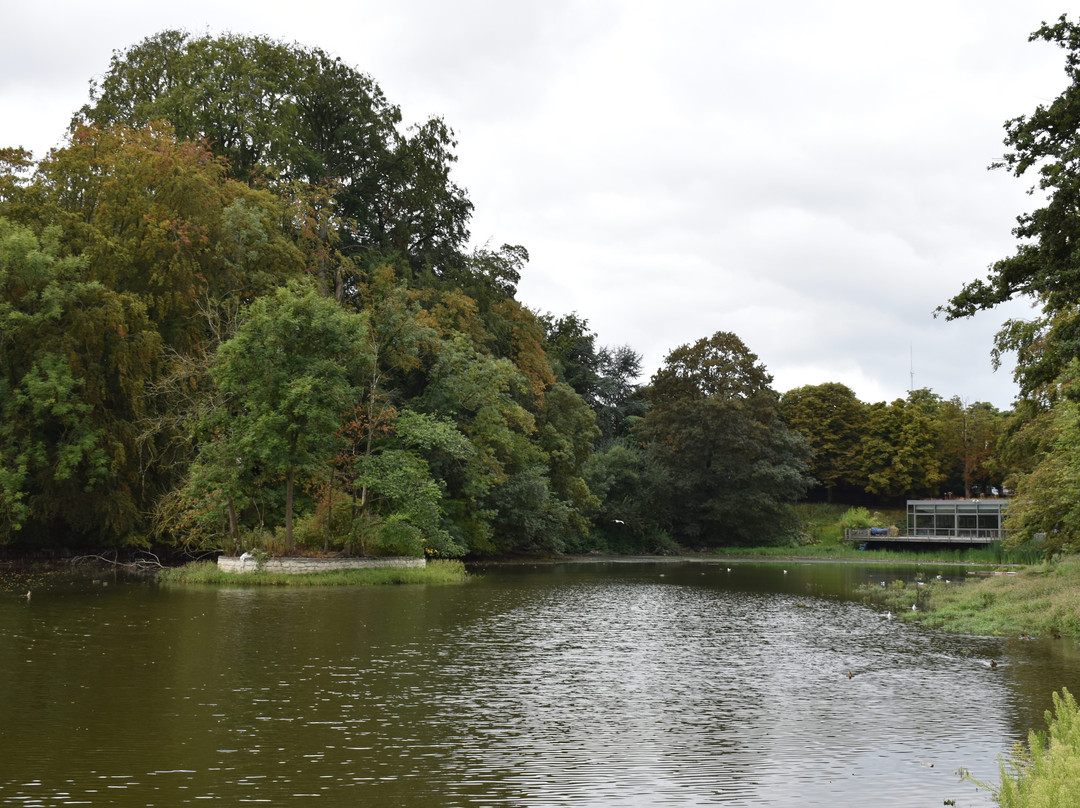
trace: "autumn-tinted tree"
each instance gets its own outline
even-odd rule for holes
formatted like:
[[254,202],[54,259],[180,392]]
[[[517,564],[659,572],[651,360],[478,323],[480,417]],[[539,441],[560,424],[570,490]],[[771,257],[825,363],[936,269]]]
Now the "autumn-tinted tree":
[[808,449],[805,439],[785,425],[779,416],[779,396],[771,387],[771,375],[735,334],[720,331],[711,337],[674,349],[652,379],[649,394],[651,409],[639,428],[639,436],[670,478],[671,513],[676,539],[698,545],[767,544],[782,540],[793,527],[787,505],[802,496],[811,482],[807,464]]
[[826,500],[831,502],[836,489],[861,486],[860,472],[861,444],[865,431],[866,407],[847,386],[837,383],[802,386],[782,395],[780,406],[783,417],[788,426],[804,435],[808,441],[812,451],[810,470],[816,481],[825,491]]
[[245,182],[306,184],[331,188],[338,215],[351,224],[342,235],[352,251],[379,259],[395,254],[405,257],[416,274],[430,267],[440,274],[454,265],[468,237],[467,224],[473,208],[464,191],[449,178],[456,144],[451,129],[437,117],[401,132],[401,111],[389,102],[372,79],[318,49],[280,43],[268,38],[232,35],[195,37],[180,31],[164,31],[114,55],[108,72],[91,86],[91,99],[76,118],[103,128],[123,124],[140,127],[161,119],[171,123],[180,139],[203,142],[226,161],[230,175]]
[[201,298],[248,300],[299,270],[303,258],[280,228],[284,210],[273,196],[227,179],[224,164],[199,144],[178,141],[168,128],[153,126],[143,129],[77,129],[69,144],[42,161],[24,196],[30,204],[12,206],[27,220],[60,227],[64,248],[85,256],[89,277],[118,292],[135,295],[142,301],[166,344],[185,352],[206,336],[197,309]]
[[957,495],[969,498],[975,493],[988,494],[1003,487],[1004,468],[997,459],[997,443],[1004,427],[1004,417],[991,403],[979,402],[968,405],[957,396],[941,403],[937,418],[942,458],[942,468],[945,478],[943,485]]
[[[198,374],[184,375],[191,362],[206,370],[205,360],[221,337],[207,319],[223,305],[235,309],[303,267],[303,259],[282,226],[283,208],[271,194],[228,179],[221,161],[196,144],[179,142],[167,127],[153,126],[142,129],[78,129],[67,145],[50,153],[28,181],[17,184],[0,206],[33,228],[51,231],[59,256],[78,256],[83,270],[77,282],[65,278],[60,288],[73,294],[80,283],[91,284],[112,305],[121,305],[147,323],[138,329],[125,326],[127,333],[149,332],[139,347],[140,362],[120,353],[97,356],[90,350],[71,350],[68,361],[75,373],[88,379],[84,389],[95,406],[95,416],[107,424],[116,481],[113,497],[99,497],[117,516],[98,523],[108,542],[123,541],[146,530],[145,518],[158,498],[174,486],[190,458],[190,440],[183,435],[188,399]],[[88,323],[87,347],[111,331],[107,325]],[[89,384],[89,378],[99,375],[107,379],[123,379],[123,385]],[[83,319],[103,309],[82,305],[71,310]],[[174,378],[179,386],[162,385],[165,378]],[[119,343],[131,350],[133,339]]]

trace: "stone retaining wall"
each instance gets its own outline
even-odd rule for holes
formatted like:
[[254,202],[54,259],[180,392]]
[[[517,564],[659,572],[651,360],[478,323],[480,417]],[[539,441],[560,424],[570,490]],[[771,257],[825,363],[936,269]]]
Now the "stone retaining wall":
[[402,557],[370,558],[308,558],[304,557],[282,558],[269,558],[259,567],[254,558],[243,559],[239,557],[219,556],[216,562],[220,571],[234,573],[240,573],[260,571],[283,574],[317,573],[349,569],[382,568],[422,568],[426,566],[426,558]]

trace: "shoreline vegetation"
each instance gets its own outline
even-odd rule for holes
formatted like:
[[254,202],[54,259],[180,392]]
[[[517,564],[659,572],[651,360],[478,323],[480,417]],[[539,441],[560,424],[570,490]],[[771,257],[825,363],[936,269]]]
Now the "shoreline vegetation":
[[1001,782],[996,786],[975,779],[965,770],[959,772],[963,778],[992,793],[997,803],[1004,808],[1050,808],[1080,804],[1080,710],[1074,696],[1065,688],[1052,694],[1054,710],[1044,712],[1047,731],[1030,730],[1026,744],[1016,743],[1007,759],[1000,759],[999,766]]
[[[1080,641],[1080,556],[1071,556],[1062,559],[1025,567],[998,567],[981,575],[955,580],[944,574],[920,574],[912,581],[894,581],[884,587],[868,583],[860,593],[866,601],[886,607],[902,618],[919,622],[927,627],[955,633],[989,636],[1017,636],[1025,639],[1069,637]],[[931,569],[935,564],[928,560],[924,565]]]

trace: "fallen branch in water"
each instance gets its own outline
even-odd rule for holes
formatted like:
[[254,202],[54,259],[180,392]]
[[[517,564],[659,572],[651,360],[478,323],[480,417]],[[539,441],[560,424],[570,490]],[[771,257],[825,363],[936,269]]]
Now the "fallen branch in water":
[[70,563],[73,565],[95,561],[126,569],[147,571],[166,569],[154,553],[147,551],[142,553],[150,558],[137,558],[131,561],[120,562],[115,556],[111,559],[101,555],[90,554],[72,558]]

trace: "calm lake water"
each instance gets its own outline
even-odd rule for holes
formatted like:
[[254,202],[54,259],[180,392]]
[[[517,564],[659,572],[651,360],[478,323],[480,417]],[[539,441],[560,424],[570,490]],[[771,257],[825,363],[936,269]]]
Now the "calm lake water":
[[[954,774],[960,766],[996,782],[998,755],[1042,721],[1055,689],[1080,690],[1080,648],[1068,641],[1030,641],[946,635],[892,619],[852,598],[863,581],[915,576],[916,569],[789,563],[609,563],[490,567],[467,586],[297,590],[195,589],[81,576],[35,580],[28,600],[22,580],[0,580],[0,805],[180,806],[206,803],[347,806],[651,806],[655,805],[840,806],[991,806],[991,798]],[[956,569],[923,565],[921,572],[962,577]]]

